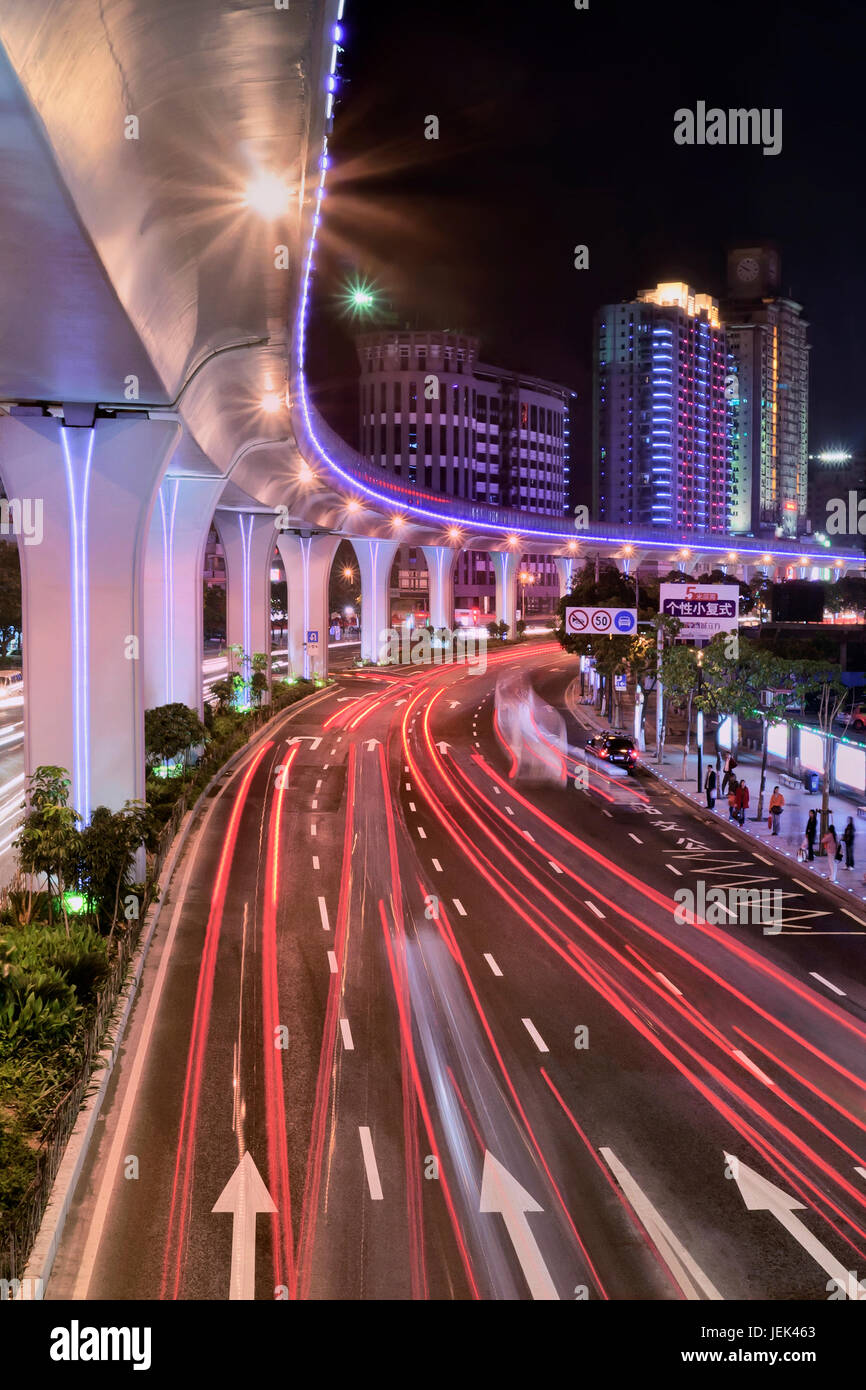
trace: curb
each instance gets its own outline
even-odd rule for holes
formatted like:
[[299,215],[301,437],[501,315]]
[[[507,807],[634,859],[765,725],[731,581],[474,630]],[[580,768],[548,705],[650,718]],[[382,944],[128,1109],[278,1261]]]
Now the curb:
[[[781,864],[795,867],[801,872],[806,872],[795,856],[745,831],[735,822],[722,821],[725,831],[733,833],[746,845],[754,847],[756,843],[761,845],[762,850],[773,856]],[[696,801],[692,801],[682,784],[668,777],[656,767],[641,761],[639,767],[684,797],[691,811],[707,824],[719,825],[720,817]],[[821,875],[818,879],[818,884],[841,903],[847,906],[852,901],[866,907],[866,894],[861,894]]]
[[[142,929],[142,937],[130,964],[130,975],[119,996],[114,1018],[106,1034],[106,1041],[95,1062],[89,1085],[99,1076],[95,1089],[88,1093],[65,1148],[21,1282],[21,1288],[37,1290],[35,1299],[43,1298],[79,1180],[90,1151],[90,1146],[140,984],[150,947],[159,921],[165,890],[170,882],[194,823],[211,791],[258,742],[274,733],[275,729],[267,724],[260,729],[217,770],[183,818],[158,882],[160,896],[148,909]],[[276,717],[275,723],[288,718],[299,708],[323,691],[315,691]]]

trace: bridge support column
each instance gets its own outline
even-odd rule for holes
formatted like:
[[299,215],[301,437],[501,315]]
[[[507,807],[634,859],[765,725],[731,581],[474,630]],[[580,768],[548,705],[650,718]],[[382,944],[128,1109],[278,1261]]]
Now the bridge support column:
[[227,594],[226,603],[227,645],[241,647],[242,655],[239,672],[247,687],[252,677],[251,657],[262,652],[270,659],[271,643],[270,570],[277,537],[276,524],[278,519],[274,512],[236,511],[219,508],[213,517],[225,555]]
[[458,556],[461,552],[453,547],[443,546],[423,546],[422,550],[427,564],[428,580],[430,624],[435,628],[447,628],[450,632],[454,623],[454,575]]
[[25,767],[28,775],[43,763],[63,766],[71,775],[70,803],[87,821],[97,804],[118,810],[127,799],[143,799],[145,780],[143,670],[142,654],[144,557],[152,510],[161,479],[181,432],[176,421],[138,419],[98,420],[90,427],[66,427],[53,418],[0,419],[0,454],[4,481],[8,496],[38,500],[43,515],[39,543],[19,543],[22,577],[25,708]]
[[144,691],[145,709],[179,701],[203,716],[202,665],[203,643],[203,610],[202,577],[204,551],[215,506],[224,487],[224,480],[171,475],[163,479],[152,514],[145,561]]
[[510,637],[515,635],[518,581],[520,555],[513,550],[491,552],[491,558],[493,562],[495,579],[495,597],[497,620],[507,624]]
[[[304,535],[278,533],[277,543],[286,573],[288,602],[288,647],[290,672],[295,676],[309,679],[317,675],[324,678],[328,674],[329,585],[331,569],[340,538],[330,534]],[[318,634],[318,643],[308,643],[307,638],[310,631]]]
[[393,562],[400,542],[388,539],[351,538],[358,559],[361,596],[361,659],[379,662],[391,623],[390,579]]
[[553,556],[560,587],[560,597],[569,595],[578,573],[584,563],[579,557],[570,555],[563,556]]

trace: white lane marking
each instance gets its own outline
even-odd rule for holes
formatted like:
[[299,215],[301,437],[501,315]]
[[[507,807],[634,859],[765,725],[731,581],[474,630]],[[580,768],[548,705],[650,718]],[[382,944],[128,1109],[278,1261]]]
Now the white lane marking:
[[322,779],[318,779],[315,785],[315,791],[317,794],[320,790],[322,785]]
[[416,807],[415,803],[410,801],[408,804],[409,809],[412,813],[416,812]]
[[734,1049],[734,1055],[749,1069],[760,1079],[767,1085],[774,1087],[776,1083],[770,1078],[744,1053],[738,1049]]
[[311,809],[318,809],[318,800],[315,798],[313,798],[311,804]]
[[847,915],[861,926],[866,924],[863,919],[858,917],[846,909],[842,909],[843,913]]
[[563,869],[553,860],[549,860],[548,863],[553,869],[556,873],[561,875],[563,873]]
[[499,787],[495,786],[494,785],[493,790],[494,794],[501,795],[501,790]]
[[336,748],[332,748],[330,751],[330,756],[334,756],[336,753]]
[[339,736],[336,741],[338,745],[341,741],[342,743],[342,736]]
[[466,910],[462,903],[459,899],[455,898],[452,901],[459,914],[464,917],[468,915]]
[[420,838],[426,839],[426,831],[421,826],[417,826],[416,828],[418,832]]
[[506,813],[513,817],[514,816],[514,812],[512,807],[508,805],[505,806]]
[[330,930],[326,900],[325,897],[320,895],[318,898],[318,903],[322,927],[326,931]]
[[340,1026],[344,1048],[348,1051],[354,1050],[354,1044],[350,1028],[349,1021],[345,1018],[340,1018]]
[[323,766],[323,770],[328,770],[330,765],[331,764],[324,764]]
[[411,783],[407,782],[405,785],[405,790],[407,791],[411,791]]
[[794,883],[799,887],[809,892],[814,894],[817,890],[809,885],[804,883],[798,880],[794,880]]
[[862,1177],[866,1180],[866,1168],[859,1166],[855,1166],[855,1171]]
[[733,843],[737,843],[734,837],[731,836],[725,832],[720,832],[723,838],[728,840]]
[[315,822],[311,822],[310,831],[312,837],[317,837],[317,826]]
[[407,774],[410,770],[410,769],[408,765],[404,765],[404,770]]
[[831,982],[823,977],[817,972],[811,970],[810,975],[839,996],[846,997],[845,992],[840,989]]
[[313,855],[312,859],[313,865],[314,870],[320,870],[320,862],[318,856]]
[[587,907],[599,918],[604,919],[605,915],[591,900],[584,900]]
[[438,873],[444,872],[440,862],[434,857],[431,862]]
[[673,873],[677,876],[683,876],[681,872],[675,866],[668,864],[664,865]]
[[522,1022],[532,1038],[540,1052],[545,1053],[549,1052],[549,1049],[532,1022],[530,1018],[523,1018]]
[[327,953],[330,971],[330,973],[334,974],[338,973],[338,964],[336,955],[334,951],[330,951]]
[[637,835],[632,832],[629,832],[629,836],[635,843],[642,844],[643,842]]
[[489,953],[485,953],[484,958],[487,962],[494,976],[498,977],[502,977],[502,972],[492,955]]
[[366,1126],[360,1126],[359,1132],[366,1173],[371,1198],[376,1201],[384,1199],[372,1141],[370,1128]]
[[535,844],[534,838],[529,831],[524,831],[525,838],[526,838]]
[[608,818],[612,818],[612,813],[608,810],[605,808],[603,808],[603,814]]
[[682,991],[677,988],[669,979],[660,972],[656,972],[657,978],[661,980],[667,988],[671,990],[676,995],[682,997]]
[[767,858],[757,853],[753,853],[753,857],[758,860],[768,865],[772,866],[774,862]]
[[699,1302],[701,1289],[708,1300],[721,1301],[722,1296],[671,1230],[660,1214],[610,1148],[603,1147],[598,1151],[613,1173],[631,1206],[667,1265],[687,1300]]

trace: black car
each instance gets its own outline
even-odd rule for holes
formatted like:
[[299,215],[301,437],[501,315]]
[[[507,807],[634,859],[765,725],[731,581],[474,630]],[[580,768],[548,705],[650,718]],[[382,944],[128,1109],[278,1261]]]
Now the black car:
[[625,767],[628,772],[634,772],[638,758],[638,753],[634,740],[628,736],[607,732],[590,738],[586,743],[586,749],[600,759],[609,763]]

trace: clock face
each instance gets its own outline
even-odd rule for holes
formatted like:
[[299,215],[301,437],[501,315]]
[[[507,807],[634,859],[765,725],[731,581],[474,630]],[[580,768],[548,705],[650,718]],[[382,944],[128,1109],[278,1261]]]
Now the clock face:
[[751,282],[756,279],[760,271],[760,267],[758,261],[752,257],[745,257],[738,262],[736,273],[739,279],[744,282]]

